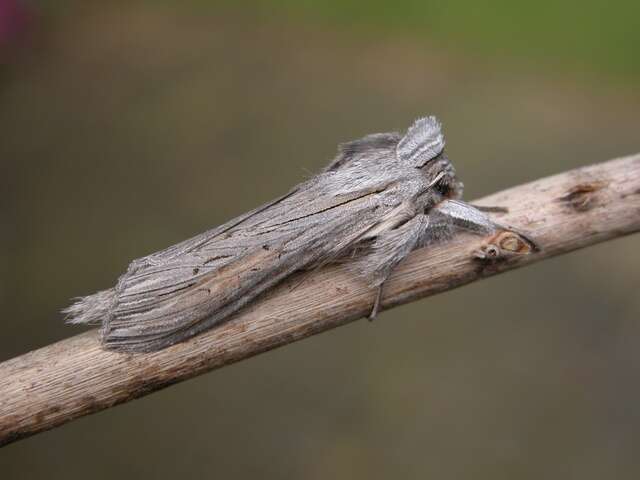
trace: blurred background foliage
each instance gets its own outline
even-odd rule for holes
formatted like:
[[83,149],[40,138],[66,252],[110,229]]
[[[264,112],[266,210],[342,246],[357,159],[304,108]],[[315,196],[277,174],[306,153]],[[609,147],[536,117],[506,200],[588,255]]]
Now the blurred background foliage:
[[[412,35],[420,43],[429,42],[445,48],[455,47],[459,52],[513,57],[530,62],[544,61],[553,64],[568,63],[571,69],[605,70],[611,75],[637,75],[640,71],[640,63],[636,47],[640,42],[640,3],[628,0],[609,2],[590,0],[579,2],[562,2],[547,0],[532,2],[497,0],[478,2],[470,0],[398,0],[393,2],[381,0],[329,0],[321,2],[310,0],[240,0],[247,9],[305,14],[306,18],[321,19],[330,25],[370,28],[375,35]],[[200,5],[213,5],[201,0],[194,2]],[[239,4],[230,0],[226,4]]]
[[[467,187],[467,199],[539,177],[640,150],[640,55],[639,2],[602,2],[268,1],[169,1],[33,2],[0,0],[0,295],[3,318],[0,329],[0,361],[74,334],[78,329],[64,326],[58,312],[71,297],[111,286],[130,260],[165,247],[271,199],[320,168],[332,157],[336,144],[372,132],[406,128],[415,117],[433,112],[444,121],[449,153]],[[640,433],[638,238],[628,237],[386,312],[375,323],[360,322],[260,356],[1,449],[0,478],[290,478],[624,478],[638,478]]]

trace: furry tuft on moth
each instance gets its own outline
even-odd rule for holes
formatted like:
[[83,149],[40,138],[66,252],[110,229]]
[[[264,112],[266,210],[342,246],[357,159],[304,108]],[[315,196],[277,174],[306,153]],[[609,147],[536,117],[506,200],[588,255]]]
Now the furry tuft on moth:
[[[65,310],[69,324],[101,324],[101,339],[106,348],[133,351],[151,351],[161,349],[191,337],[220,323],[264,292],[298,271],[312,269],[331,262],[342,261],[377,292],[372,303],[371,318],[377,314],[383,284],[393,270],[412,250],[449,239],[458,228],[488,236],[511,230],[495,223],[480,209],[461,201],[463,187],[444,151],[445,144],[440,124],[434,116],[417,119],[404,135],[395,132],[373,134],[341,145],[336,157],[322,172],[297,186],[283,196],[200,235],[132,262],[113,288],[80,298]],[[517,245],[511,240],[501,247],[516,250]],[[489,247],[484,253],[491,256]]]

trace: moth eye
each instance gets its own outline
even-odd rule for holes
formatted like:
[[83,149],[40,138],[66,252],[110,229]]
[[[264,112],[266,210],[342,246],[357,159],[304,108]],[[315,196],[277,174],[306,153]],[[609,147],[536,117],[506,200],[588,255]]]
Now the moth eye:
[[443,178],[439,181],[438,181],[434,187],[440,194],[447,197],[450,191],[450,186],[448,181]]

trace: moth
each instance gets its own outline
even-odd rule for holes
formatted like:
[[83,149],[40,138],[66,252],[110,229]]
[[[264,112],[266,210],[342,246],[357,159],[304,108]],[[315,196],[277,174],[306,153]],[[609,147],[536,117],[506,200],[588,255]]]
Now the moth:
[[450,238],[457,228],[488,235],[500,228],[484,212],[460,200],[464,188],[444,151],[445,143],[440,123],[434,116],[417,119],[405,133],[377,133],[340,145],[337,155],[324,170],[279,198],[195,237],[161,251],[133,261],[114,287],[76,300],[65,312],[70,324],[101,324],[101,340],[106,348],[131,351],[155,351],[184,340],[219,324],[264,292],[298,271],[312,269],[339,260],[377,291],[370,317],[377,314],[383,284],[394,268],[413,250]]

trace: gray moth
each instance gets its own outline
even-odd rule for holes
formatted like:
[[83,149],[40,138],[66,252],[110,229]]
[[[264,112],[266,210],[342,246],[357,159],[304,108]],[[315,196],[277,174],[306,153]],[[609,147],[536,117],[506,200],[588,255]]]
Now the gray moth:
[[371,318],[377,313],[382,285],[394,268],[413,250],[448,238],[459,228],[483,234],[493,233],[498,227],[486,214],[461,200],[463,187],[444,151],[445,144],[440,124],[434,116],[417,119],[404,135],[395,132],[373,134],[341,145],[337,155],[323,171],[297,186],[281,197],[213,229],[161,251],[133,261],[113,288],[79,298],[65,310],[68,322],[76,324],[101,324],[101,339],[106,348],[131,351],[150,351],[162,349],[216,326],[258,296],[299,270],[308,270],[335,261],[341,261],[378,292],[372,304]]

